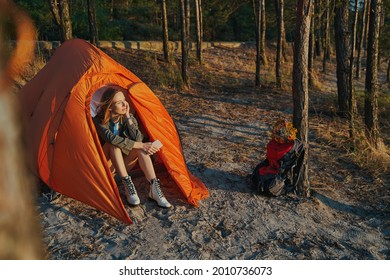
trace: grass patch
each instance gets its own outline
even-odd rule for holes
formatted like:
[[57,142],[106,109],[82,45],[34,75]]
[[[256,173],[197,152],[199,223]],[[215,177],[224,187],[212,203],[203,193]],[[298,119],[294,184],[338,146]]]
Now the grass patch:
[[[335,105],[334,95],[322,98],[321,99],[322,104],[315,117],[317,119],[316,123],[322,124],[315,129],[317,136],[323,142],[331,145],[340,151],[352,162],[362,168],[367,170],[375,176],[379,176],[390,171],[390,151],[388,147],[388,130],[381,126],[381,136],[384,142],[378,149],[374,148],[369,142],[365,134],[364,119],[364,115],[359,114],[356,119],[355,124],[355,138],[353,143],[349,136],[349,124],[347,119],[336,117],[336,111],[333,109],[333,117],[329,117],[329,108],[334,107]],[[364,114],[364,94],[357,93],[357,101],[359,109]],[[389,112],[381,112],[379,118],[381,122],[388,126],[389,119],[385,117]],[[380,97],[380,103],[388,108],[390,104],[388,96]],[[326,117],[321,114],[322,110],[326,111]]]
[[40,52],[37,52],[36,54],[30,63],[25,67],[23,72],[18,77],[14,78],[14,86],[16,90],[20,89],[29,81],[46,65],[47,61],[46,57]]
[[[390,137],[390,109],[389,111],[390,105],[390,92],[382,91],[380,91],[378,97],[378,115],[380,130],[382,135],[385,140],[386,145],[390,145],[390,142],[386,139]],[[363,117],[364,117],[364,102],[365,94],[364,90],[356,90],[355,93],[357,104],[359,114]]]

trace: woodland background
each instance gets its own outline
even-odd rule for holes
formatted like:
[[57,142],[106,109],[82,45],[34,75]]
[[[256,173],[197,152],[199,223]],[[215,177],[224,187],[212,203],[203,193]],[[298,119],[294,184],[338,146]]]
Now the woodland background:
[[[161,26],[162,22],[160,0],[95,0],[96,18],[98,26],[100,40],[162,40]],[[255,23],[252,0],[245,0],[241,1],[233,0],[220,1],[216,0],[202,0],[203,18],[203,35],[205,41],[255,41]],[[60,29],[56,26],[50,9],[49,0],[17,0],[16,3],[28,11],[36,24],[38,29],[38,39],[52,41],[61,40]],[[73,33],[73,37],[90,39],[88,16],[88,0],[68,0]],[[180,14],[179,1],[166,0],[169,35],[169,39],[173,41],[180,41]],[[267,26],[266,39],[276,41],[277,34],[275,8],[275,1],[265,0],[265,6]],[[296,12],[295,9],[296,1],[286,0],[285,6],[286,41],[293,42]],[[193,0],[191,2],[191,18],[195,17]],[[192,25],[192,32],[195,33],[195,25]]]
[[[190,87],[190,67],[203,64],[201,46],[203,41],[242,41],[256,46],[256,55],[254,59],[256,65],[254,83],[256,88],[267,84],[261,80],[261,68],[268,68],[268,63],[272,63],[275,75],[275,87],[280,88],[285,87],[292,74],[292,87],[294,108],[293,117],[294,126],[298,128],[298,137],[307,144],[308,120],[308,103],[309,91],[319,86],[318,73],[326,73],[333,57],[336,61],[336,69],[338,114],[348,122],[352,150],[359,150],[357,143],[359,131],[363,130],[370,146],[380,153],[386,153],[386,146],[380,134],[383,126],[382,101],[389,98],[385,88],[381,87],[378,72],[385,66],[386,82],[390,82],[390,1],[374,0],[319,0],[315,1],[265,0],[238,0],[217,1],[185,0],[175,1],[157,0],[153,1],[121,0],[100,1],[92,0],[69,0],[27,1],[19,0],[15,2],[29,12],[37,28],[37,40],[58,40],[63,41],[76,37],[90,40],[93,44],[98,45],[99,40],[161,40],[164,44],[164,57],[165,61],[175,64],[172,52],[168,46],[168,41],[181,41],[181,56],[175,65],[181,66],[181,79],[176,81],[177,88]],[[307,173],[307,153],[304,162],[304,177],[299,191],[308,192]],[[358,99],[363,96],[364,113],[358,113]],[[356,83],[365,78],[363,92],[356,88]],[[282,69],[289,59],[293,60],[293,69]],[[275,54],[266,53],[266,48],[271,45],[276,46]],[[195,42],[197,46],[196,54],[190,51],[190,42]],[[314,63],[318,60],[322,61],[322,69],[317,69]],[[295,48],[289,58],[287,53],[289,48]],[[359,115],[363,118],[364,125],[360,126]],[[387,108],[386,103],[384,117],[388,117]]]

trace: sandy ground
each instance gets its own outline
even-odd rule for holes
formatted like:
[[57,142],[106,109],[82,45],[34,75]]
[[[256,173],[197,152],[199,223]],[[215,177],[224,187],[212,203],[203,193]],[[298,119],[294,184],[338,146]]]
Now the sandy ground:
[[[236,84],[248,83],[232,78],[228,88],[181,93],[153,88],[174,119],[181,137],[183,149],[189,170],[203,181],[210,192],[210,197],[200,202],[200,207],[190,206],[167,187],[164,192],[175,207],[168,210],[159,208],[147,198],[148,187],[143,177],[135,180],[142,204],[136,208],[126,207],[134,224],[126,225],[108,215],[79,202],[64,196],[50,203],[43,197],[38,198],[38,207],[48,259],[150,259],[207,260],[300,259],[390,259],[390,227],[389,188],[390,182],[388,174],[378,177],[354,164],[332,145],[321,137],[321,130],[334,124],[334,119],[316,115],[310,119],[310,175],[313,192],[311,198],[301,198],[293,194],[276,198],[270,198],[257,195],[251,190],[249,176],[255,165],[264,158],[269,129],[281,113],[291,118],[292,108],[290,93],[267,88],[266,93],[260,93],[252,87],[244,89]],[[209,69],[215,63],[210,56]]]

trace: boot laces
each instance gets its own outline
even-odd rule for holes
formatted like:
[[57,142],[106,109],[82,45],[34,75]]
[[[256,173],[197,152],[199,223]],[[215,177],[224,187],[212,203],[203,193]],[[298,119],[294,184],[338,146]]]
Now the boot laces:
[[130,195],[135,195],[136,193],[136,191],[135,186],[130,177],[127,177],[123,179],[123,183],[128,191]]
[[160,182],[157,178],[156,180],[154,180],[152,184],[153,184],[153,186],[155,189],[157,193],[157,194],[159,197],[160,198],[164,197],[160,186]]

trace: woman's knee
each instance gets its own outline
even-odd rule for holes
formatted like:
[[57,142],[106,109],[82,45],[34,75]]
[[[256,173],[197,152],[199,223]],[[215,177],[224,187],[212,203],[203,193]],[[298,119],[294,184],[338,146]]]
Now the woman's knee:
[[128,164],[136,163],[139,157],[138,154],[138,152],[134,150],[131,150],[129,154],[125,156],[125,162]]
[[121,149],[118,147],[111,144],[109,144],[109,149],[110,153],[116,153],[121,152]]
[[141,149],[137,149],[136,151],[137,155],[138,158],[142,158],[148,155]]
[[115,150],[120,149],[118,147],[108,143],[108,146],[110,150]]
[[152,156],[146,153],[142,150],[138,150],[138,158],[141,160],[146,161],[150,161],[152,160]]
[[108,144],[107,151],[108,149],[109,158],[117,158],[120,154],[121,156],[122,152],[121,149],[111,144]]

